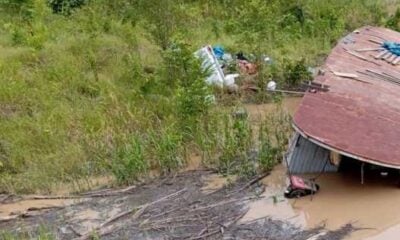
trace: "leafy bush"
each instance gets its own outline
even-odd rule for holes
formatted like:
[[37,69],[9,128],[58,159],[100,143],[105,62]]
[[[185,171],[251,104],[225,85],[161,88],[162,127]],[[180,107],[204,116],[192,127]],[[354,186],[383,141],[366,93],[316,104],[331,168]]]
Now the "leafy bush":
[[303,58],[302,60],[298,61],[291,62],[291,61],[286,62],[283,68],[285,82],[290,88],[290,86],[295,87],[297,86],[301,83],[312,79],[311,73],[308,70],[306,66],[305,61]]
[[189,137],[193,132],[194,127],[202,117],[206,115],[211,107],[212,101],[210,97],[212,93],[210,88],[204,80],[207,76],[207,72],[201,68],[200,60],[194,57],[193,50],[182,43],[177,43],[163,54],[165,63],[168,69],[169,77],[169,84],[174,84],[176,100],[176,113],[179,120],[179,124],[181,131]]
[[54,13],[65,14],[67,15],[70,14],[73,9],[76,8],[83,6],[86,2],[86,0],[48,0],[48,2]]

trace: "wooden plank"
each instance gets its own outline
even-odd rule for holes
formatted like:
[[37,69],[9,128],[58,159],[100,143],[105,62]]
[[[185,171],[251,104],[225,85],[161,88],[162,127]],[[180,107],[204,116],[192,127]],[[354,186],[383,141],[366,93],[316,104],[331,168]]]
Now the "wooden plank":
[[346,52],[360,59],[374,64],[378,66],[382,66],[380,64],[375,62],[371,60],[370,60],[364,56],[358,53],[351,50],[346,50]]
[[385,54],[389,51],[385,50],[381,52],[375,56],[375,59],[379,59]]
[[386,56],[384,60],[389,63],[391,62],[389,61],[394,55],[392,53],[390,54],[387,56]]
[[358,75],[356,74],[350,73],[346,73],[342,72],[332,71],[332,73],[336,76],[337,76],[350,79],[351,80],[357,81],[368,84],[373,84],[369,82],[364,80],[359,79]]
[[356,49],[355,51],[359,52],[372,51],[379,51],[384,50],[386,49],[381,47],[379,48],[368,48]]
[[400,56],[396,56],[398,57],[393,61],[392,62],[393,65],[398,65],[396,64],[400,63]]
[[389,62],[389,58],[390,60],[393,56],[393,54],[391,53],[385,57],[384,60],[388,62]]
[[358,75],[355,74],[342,72],[332,71],[332,73],[336,76],[342,77],[345,78],[358,78]]
[[285,93],[292,94],[299,94],[303,95],[306,93],[304,92],[297,91],[281,90],[268,90],[266,91],[273,92]]
[[388,56],[392,54],[388,51],[388,52],[383,55],[382,55],[380,59],[384,59]]
[[398,56],[394,54],[392,54],[392,57],[388,59],[387,59],[389,63],[390,63],[395,60]]
[[368,41],[378,44],[382,45],[383,43],[383,41],[379,41],[374,39],[369,39]]

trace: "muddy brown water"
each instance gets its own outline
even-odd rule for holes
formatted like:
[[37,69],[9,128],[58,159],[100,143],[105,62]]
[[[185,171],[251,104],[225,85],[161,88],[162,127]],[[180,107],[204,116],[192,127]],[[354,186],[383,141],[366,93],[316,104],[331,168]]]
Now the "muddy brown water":
[[[250,120],[254,122],[258,122],[262,120],[268,115],[272,113],[277,110],[278,104],[272,103],[268,103],[266,104],[245,104],[245,107],[249,114]],[[300,103],[302,98],[298,97],[289,97],[283,99],[281,104],[282,108],[288,112],[292,115],[293,115]]]
[[[381,240],[400,239],[400,209],[396,206],[400,199],[400,190],[391,182],[386,179],[374,179],[362,185],[360,182],[359,173],[348,174],[336,173],[322,175],[317,181],[321,188],[320,192],[312,197],[307,197],[295,200],[288,200],[283,197],[283,192],[288,183],[286,176],[286,170],[284,166],[278,165],[270,175],[262,181],[268,186],[264,194],[265,198],[252,203],[250,210],[241,221],[244,222],[266,216],[270,216],[273,218],[290,222],[304,229],[310,229],[321,224],[325,224],[326,228],[331,230],[336,229],[348,223],[353,223],[356,227],[365,228],[364,230],[357,231],[353,233],[345,239],[352,240],[358,240],[362,239],[375,240]],[[259,121],[272,111],[275,111],[276,106],[272,104],[266,104],[262,105],[245,105],[250,114],[251,120],[255,121]],[[285,98],[282,104],[283,108],[293,115],[299,104],[302,98]]]
[[42,200],[24,200],[13,203],[5,204],[0,204],[0,218],[6,218],[6,217],[11,215],[25,212],[30,208],[39,208],[54,207],[58,207],[70,205],[74,203],[75,201],[71,199],[46,199]]
[[355,172],[352,174],[334,173],[324,174],[316,180],[322,189],[315,195],[293,200],[288,200],[283,197],[283,192],[287,183],[286,174],[286,170],[284,166],[280,165],[273,170],[272,174],[263,180],[268,187],[264,194],[265,198],[255,202],[251,203],[250,211],[241,220],[245,222],[266,216],[270,216],[274,219],[286,221],[290,222],[304,229],[310,229],[321,224],[325,224],[326,228],[330,230],[336,229],[348,223],[353,223],[357,228],[365,228],[355,232],[345,239],[352,240],[358,240],[362,239],[375,240],[382,240],[399,239],[400,229],[400,209],[396,206],[400,199],[400,190],[394,185],[392,181],[384,178],[378,179],[372,179],[364,184],[360,183],[359,175]]

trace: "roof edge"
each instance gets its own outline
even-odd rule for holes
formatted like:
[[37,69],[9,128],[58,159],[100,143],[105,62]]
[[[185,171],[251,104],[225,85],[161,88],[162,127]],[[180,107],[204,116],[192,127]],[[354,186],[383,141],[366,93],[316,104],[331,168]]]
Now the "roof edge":
[[389,168],[400,169],[400,166],[387,164],[374,160],[369,159],[355,155],[351,153],[347,152],[344,151],[328,145],[319,141],[311,136],[308,135],[304,132],[303,132],[293,121],[292,126],[296,132],[297,132],[303,137],[317,145],[326,149],[337,152],[342,155],[353,158],[357,160],[369,163],[380,166]]

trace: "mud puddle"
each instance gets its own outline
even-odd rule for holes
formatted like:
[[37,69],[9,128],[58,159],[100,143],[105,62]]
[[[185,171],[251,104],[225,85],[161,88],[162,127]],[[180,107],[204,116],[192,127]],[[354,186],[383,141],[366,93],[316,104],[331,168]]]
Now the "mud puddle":
[[229,176],[225,177],[220,175],[221,174],[211,174],[202,178],[204,185],[201,189],[203,193],[207,194],[218,191],[219,190],[231,184],[234,184],[237,179],[237,176]]
[[311,229],[323,224],[329,230],[337,229],[351,222],[355,227],[363,229],[355,232],[345,239],[352,240],[358,240],[362,239],[377,240],[397,239],[400,234],[400,209],[395,206],[400,200],[400,190],[395,186],[391,180],[383,178],[377,179],[372,179],[363,185],[360,183],[360,179],[357,173],[352,174],[336,173],[324,174],[316,180],[322,189],[315,195],[293,200],[288,200],[283,197],[283,192],[287,183],[285,168],[280,165],[275,168],[271,175],[264,179],[262,182],[268,186],[266,190],[263,194],[264,198],[250,204],[250,210],[241,221],[245,222],[264,217],[269,216],[273,219],[292,223],[294,225],[303,229]]
[[67,195],[71,193],[80,192],[84,192],[95,189],[96,188],[100,188],[111,187],[113,182],[113,177],[111,176],[95,176],[97,177],[92,177],[85,179],[83,179],[73,183],[65,183],[57,184],[52,188],[50,192],[54,195]]

